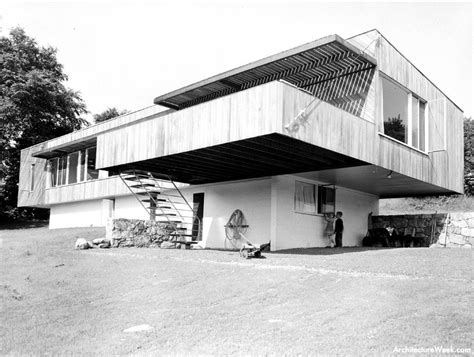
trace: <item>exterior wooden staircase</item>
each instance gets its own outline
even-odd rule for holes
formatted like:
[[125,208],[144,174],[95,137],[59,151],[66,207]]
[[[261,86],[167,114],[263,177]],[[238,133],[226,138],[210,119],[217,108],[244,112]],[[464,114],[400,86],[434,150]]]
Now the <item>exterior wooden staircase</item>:
[[201,240],[202,225],[200,220],[174,181],[167,175],[137,170],[127,170],[121,172],[119,176],[123,182],[145,210],[149,213],[150,220],[167,224],[173,229],[170,235],[172,241],[189,245]]

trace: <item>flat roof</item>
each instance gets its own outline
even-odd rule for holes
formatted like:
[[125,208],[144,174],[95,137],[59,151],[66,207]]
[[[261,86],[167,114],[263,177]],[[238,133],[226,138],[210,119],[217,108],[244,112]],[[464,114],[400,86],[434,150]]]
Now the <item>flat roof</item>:
[[375,58],[363,52],[358,48],[337,35],[331,35],[231,70],[157,97],[153,100],[155,104],[178,110],[198,104],[223,96],[276,80],[284,80],[303,89],[335,78],[375,67],[377,63]]

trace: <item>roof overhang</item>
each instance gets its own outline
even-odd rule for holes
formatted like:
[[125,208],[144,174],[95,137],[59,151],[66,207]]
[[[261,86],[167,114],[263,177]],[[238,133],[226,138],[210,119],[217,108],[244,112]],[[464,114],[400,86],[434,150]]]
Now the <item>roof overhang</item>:
[[97,137],[95,136],[84,140],[84,139],[69,142],[61,145],[58,145],[53,148],[49,148],[40,150],[36,152],[31,156],[39,158],[48,159],[64,155],[81,150],[82,149],[88,148],[96,145],[97,141]]
[[302,89],[323,82],[336,78],[376,67],[377,63],[375,59],[347,41],[336,35],[332,35],[323,38],[257,61],[220,74],[155,98],[153,103],[173,109],[178,110],[259,85],[276,80],[284,80]]
[[299,172],[366,165],[368,163],[283,135],[275,133],[203,148],[171,155],[154,158],[122,165],[102,168],[113,172],[118,172],[130,169],[135,169],[167,175],[177,182],[193,184],[203,184],[235,180],[255,178]]

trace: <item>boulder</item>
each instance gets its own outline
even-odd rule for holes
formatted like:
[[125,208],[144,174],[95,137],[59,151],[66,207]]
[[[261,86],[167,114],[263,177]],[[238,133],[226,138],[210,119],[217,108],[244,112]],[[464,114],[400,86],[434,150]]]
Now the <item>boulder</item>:
[[90,248],[89,243],[86,239],[80,238],[78,240],[77,238],[75,245],[75,249],[81,250],[88,249]]
[[195,244],[191,245],[191,249],[197,250],[201,250],[204,249],[203,246],[200,245],[200,243]]
[[456,245],[462,245],[466,243],[467,243],[467,239],[465,239],[462,235],[456,234],[452,234],[448,236],[449,242]]
[[103,242],[98,245],[98,247],[103,249],[110,248],[111,246],[111,242],[108,240],[107,240]]
[[174,249],[176,248],[176,244],[171,242],[165,241],[164,241],[160,244],[160,248],[165,249]]
[[99,245],[105,243],[110,243],[109,239],[103,238],[98,238],[96,239],[95,239],[91,242],[95,245]]

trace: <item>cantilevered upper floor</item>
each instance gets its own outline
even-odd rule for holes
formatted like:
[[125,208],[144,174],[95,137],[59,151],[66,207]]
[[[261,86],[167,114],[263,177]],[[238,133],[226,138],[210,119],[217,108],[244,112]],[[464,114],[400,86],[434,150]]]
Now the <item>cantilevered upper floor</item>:
[[373,30],[346,40],[333,35],[232,70],[155,98],[155,104],[170,108],[162,111],[157,106],[99,124],[35,146],[22,152],[19,205],[47,205],[74,200],[110,197],[126,193],[113,176],[126,168],[137,168],[166,174],[180,182],[198,184],[302,172],[318,180],[388,197],[462,192],[463,150],[462,111],[377,31]]

